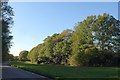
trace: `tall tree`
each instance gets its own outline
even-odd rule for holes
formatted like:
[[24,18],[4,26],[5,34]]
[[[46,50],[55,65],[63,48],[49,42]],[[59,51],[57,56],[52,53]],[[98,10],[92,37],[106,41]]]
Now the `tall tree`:
[[[74,30],[75,29],[72,35],[72,39],[73,43],[72,44],[72,55],[70,59],[69,58],[70,65],[81,65],[82,63],[80,61],[81,58],[84,53],[84,50],[90,45],[94,45],[93,42],[93,38],[91,28],[91,26],[94,22],[96,18],[95,16],[89,16],[82,22],[77,22],[79,23],[75,26]],[[76,64],[73,62],[76,61]]]
[[[120,21],[116,19],[112,16],[108,14],[104,13],[103,15],[98,15],[98,16],[92,26],[93,35],[94,37],[94,41],[96,45],[96,46],[99,50],[99,54],[101,55],[100,58],[101,56],[100,64],[105,65],[107,64],[112,65],[111,63],[117,63],[114,61],[115,59],[118,63],[119,62],[120,62],[120,54],[119,51],[120,53]],[[113,61],[113,57],[114,59]],[[119,61],[118,62],[117,59],[118,61],[119,59]]]
[[101,50],[111,50],[116,52],[117,51],[118,51],[120,44],[120,21],[117,20],[112,16],[108,14],[104,13],[103,15],[99,15],[94,23],[93,22],[92,28],[94,39],[95,42],[96,40],[96,46]]
[[68,59],[71,54],[71,46],[72,42],[71,37],[73,31],[69,29],[64,30],[61,34],[58,35],[56,42],[56,44],[53,49],[54,55],[54,59],[53,59],[55,63],[60,64],[68,64]]
[[12,44],[11,43],[11,39],[14,37],[10,35],[11,33],[10,29],[13,23],[13,19],[12,18],[13,14],[13,10],[12,9],[8,4],[8,2],[3,2],[0,4],[2,4],[1,8],[2,12],[1,10],[2,19],[1,17],[2,25],[2,60],[4,61],[8,60],[9,54],[9,48],[10,48]]
[[[96,59],[96,62],[92,61],[92,65],[96,64],[100,66],[107,65],[111,65],[112,60],[115,55],[119,53],[120,49],[119,47],[120,45],[120,21],[119,21],[112,16],[111,16],[108,14],[104,13],[103,15],[98,15],[97,17],[95,16],[90,16],[86,18],[83,22],[78,23],[78,24],[75,28],[75,30],[72,37],[73,42],[72,47],[72,54],[73,54],[70,61],[72,66],[73,63],[75,66],[74,61],[77,60],[76,62],[79,62],[75,64],[80,65],[86,65],[90,62],[89,61],[91,62],[91,60],[95,60]],[[90,51],[94,53],[91,53],[91,54],[93,58],[93,59],[90,60],[90,58],[88,58],[88,55],[85,55],[91,52]],[[93,47],[93,48],[90,49],[89,45],[93,45]],[[94,56],[98,56],[99,57],[94,58],[93,56]],[[96,50],[96,51],[91,51],[91,49]],[[96,52],[97,51],[97,54],[93,54]],[[95,45],[97,47],[95,48],[94,48]]]
[[55,34],[57,33],[53,34],[54,35],[47,37],[44,41],[45,45],[44,49],[45,47],[45,51],[44,54],[45,52],[44,57],[48,58],[48,62],[53,62],[53,52],[54,54],[53,49],[57,42],[57,38],[59,34]]

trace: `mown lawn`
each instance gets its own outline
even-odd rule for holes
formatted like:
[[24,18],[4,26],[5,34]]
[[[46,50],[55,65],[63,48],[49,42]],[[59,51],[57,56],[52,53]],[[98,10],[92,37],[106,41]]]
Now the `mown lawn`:
[[118,73],[120,70],[120,68],[114,67],[77,67],[69,66],[57,65],[41,64],[32,64],[24,62],[11,62],[10,65],[16,67],[24,69],[29,71],[34,72],[38,74],[43,75],[49,77],[53,79],[68,80],[72,79],[75,80],[93,80],[97,79],[101,80],[105,79],[103,80],[115,80],[119,78],[117,77],[120,77],[120,75],[118,75]]

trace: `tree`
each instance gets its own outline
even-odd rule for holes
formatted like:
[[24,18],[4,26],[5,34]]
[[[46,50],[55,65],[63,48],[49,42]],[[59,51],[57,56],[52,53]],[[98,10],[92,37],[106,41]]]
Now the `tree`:
[[103,15],[98,15],[98,16],[95,21],[92,25],[92,29],[94,38],[94,41],[97,41],[95,43],[97,47],[101,50],[111,50],[115,52],[119,51],[120,49],[119,50],[120,42],[120,21],[117,20],[112,16],[108,14],[104,13]]
[[10,61],[14,60],[14,58],[13,54],[9,54],[9,59]]
[[14,60],[18,61],[16,60],[18,60],[18,56],[14,56]]
[[43,43],[42,45],[41,43],[41,48],[39,49],[38,62],[40,63],[44,63],[42,62],[46,63],[50,63],[46,61],[49,61],[46,59],[48,59],[45,54],[45,43]]
[[98,52],[97,48],[92,44],[84,44],[80,46],[80,52],[72,55],[69,60],[70,65],[73,66],[90,66],[94,64],[93,62],[92,64],[92,60],[94,57],[94,55],[95,57]]
[[54,34],[51,36],[49,36],[45,39],[43,45],[42,43],[42,47],[40,47],[38,53],[39,53],[38,60],[40,62],[50,63],[59,64],[67,64],[67,60],[69,55],[71,52],[71,38],[72,30],[66,29],[68,30],[64,30],[62,33],[58,34]]
[[25,61],[27,60],[28,51],[24,50],[25,51],[21,51],[18,58],[20,59],[18,60]]
[[1,14],[2,18],[0,18],[0,20],[2,24],[2,60],[4,61],[8,60],[9,56],[9,48],[10,48],[12,44],[11,43],[11,39],[14,37],[9,34],[11,34],[10,27],[12,26],[13,22],[12,15],[13,17],[13,12],[12,8],[8,5],[8,2],[2,2],[1,5],[2,5],[1,8]]
[[[69,60],[70,62],[75,61],[80,63],[76,63],[76,65],[89,65],[89,61],[91,64],[92,65],[103,66],[107,65],[111,65],[113,58],[116,54],[119,54],[120,48],[119,49],[120,43],[120,21],[116,20],[113,16],[111,16],[108,14],[104,13],[103,15],[93,16],[88,16],[84,21],[80,22],[75,26],[75,30],[72,36],[73,43],[72,46],[72,55],[70,60]],[[91,52],[92,48],[88,47],[91,45],[94,46],[96,51],[96,47],[98,49],[97,52],[97,54],[95,54],[94,49]],[[90,55],[85,53],[88,53],[89,51]],[[88,56],[92,55],[91,58]],[[93,57],[96,56],[98,57]],[[79,59],[78,57],[79,55]],[[76,60],[73,60],[74,59]],[[79,61],[76,61],[77,60]],[[96,61],[93,61],[94,60]],[[72,63],[71,64],[72,66]]]
[[36,57],[38,56],[34,56],[36,53],[36,47],[34,47],[33,49],[32,47],[32,51],[31,49],[27,56],[27,59],[31,61],[31,62],[35,62],[36,61]]
[[58,41],[60,40],[58,39],[57,39],[59,34],[55,34],[57,33],[53,34],[52,36],[48,36],[44,41],[45,45],[44,43],[44,49],[45,49],[44,53],[44,57],[46,57],[47,61],[45,62],[52,63],[53,63],[54,56],[53,52],[54,53],[53,49],[57,42]]
[[[70,60],[69,58],[70,65],[74,65],[72,64],[77,65],[84,65],[82,61],[86,61],[84,63],[88,60],[84,58],[86,60],[82,60],[85,53],[85,51],[84,53],[85,49],[89,47],[89,45],[93,45],[94,46],[93,42],[93,38],[91,28],[91,26],[95,20],[96,17],[94,16],[89,16],[82,22],[77,22],[79,23],[75,26],[74,30],[75,29],[72,35],[72,43],[73,41],[71,48],[72,46],[72,54]],[[73,62],[76,61],[76,64]]]
[[[120,21],[116,19],[112,16],[108,14],[104,13],[103,15],[98,15],[98,16],[95,21],[92,25],[91,29],[92,27],[92,30],[94,39],[94,43],[99,50],[100,58],[104,58],[100,60],[98,57],[99,60],[97,60],[101,62],[98,62],[102,65],[112,65],[112,63],[117,63],[114,61],[115,60],[119,59],[119,54],[120,50],[119,46],[120,48]],[[114,59],[113,61],[113,57]]]
[[28,54],[27,58],[32,62],[37,62],[38,61],[38,57],[40,52],[41,47],[42,49],[42,44],[37,45],[36,47],[32,48]]
[[59,64],[75,66],[110,66],[115,65],[113,66],[120,65],[120,47],[119,49],[120,43],[120,21],[116,20],[113,16],[109,16],[111,15],[104,13],[106,14],[95,16],[89,16],[84,20],[82,22],[78,22],[78,24],[76,24],[73,31],[69,29],[67,29],[62,32],[58,34],[56,34],[56,33],[51,36],[49,36],[46,38],[45,38],[43,43],[38,45],[32,49],[29,53],[27,57],[32,62],[55,64]]
[[53,62],[57,64],[64,64],[64,65],[68,64],[68,59],[70,54],[71,56],[71,43],[72,45],[71,35],[73,31],[69,29],[64,30],[60,35],[59,33],[58,37],[56,41],[56,44],[53,49],[54,54],[53,52],[54,55],[54,60],[53,58],[54,61]]

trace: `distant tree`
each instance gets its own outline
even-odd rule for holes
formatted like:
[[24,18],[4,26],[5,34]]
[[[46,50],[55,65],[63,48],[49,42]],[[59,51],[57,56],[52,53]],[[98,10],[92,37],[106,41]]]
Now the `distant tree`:
[[18,58],[20,59],[18,60],[25,61],[27,60],[28,51],[24,50],[25,51],[21,51]]
[[14,37],[10,35],[11,33],[10,29],[13,23],[13,19],[12,18],[13,14],[13,10],[8,4],[8,2],[1,2],[1,7],[0,5],[1,9],[1,14],[2,18],[0,18],[0,20],[2,24],[2,60],[5,61],[9,59],[9,48],[10,48],[12,44],[11,43],[11,39]]
[[13,54],[9,54],[9,60],[12,61],[14,60],[14,58]]
[[32,62],[36,62],[36,58],[39,56],[35,56],[36,52],[36,47],[35,47],[28,53],[27,58],[27,59],[31,61]]
[[36,47],[32,48],[28,54],[27,58],[32,62],[37,62],[38,61],[38,57],[41,49],[43,47],[42,44],[37,45]]
[[19,56],[14,56],[14,60],[17,60],[15,61],[19,60],[18,57]]
[[46,59],[48,59],[45,54],[45,43],[43,43],[42,45],[41,43],[41,48],[39,48],[39,49],[38,62],[44,63],[43,62],[45,63],[46,61],[46,64],[48,60]]

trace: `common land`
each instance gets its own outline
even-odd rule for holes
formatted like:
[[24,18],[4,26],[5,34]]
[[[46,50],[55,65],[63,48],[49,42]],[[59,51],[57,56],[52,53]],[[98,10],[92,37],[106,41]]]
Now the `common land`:
[[61,80],[72,80],[70,79],[75,80],[93,80],[94,77],[94,80],[118,80],[120,76],[119,74],[120,68],[120,67],[80,67],[76,66],[78,67],[72,66],[59,65],[45,64],[34,64],[26,62],[14,62],[16,61],[12,62],[9,65],[19,68],[23,68],[22,69],[30,71],[41,75],[46,76],[52,79]]

